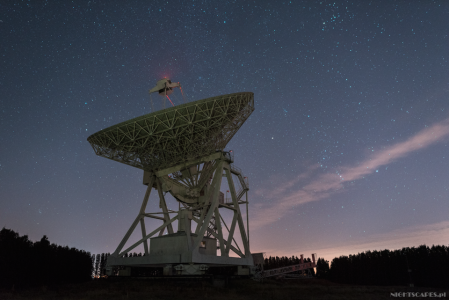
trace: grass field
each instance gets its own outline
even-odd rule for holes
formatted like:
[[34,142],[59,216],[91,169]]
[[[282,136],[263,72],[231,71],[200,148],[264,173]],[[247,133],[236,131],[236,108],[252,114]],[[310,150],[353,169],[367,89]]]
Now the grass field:
[[52,286],[21,290],[0,290],[0,299],[4,300],[11,299],[65,299],[70,300],[74,299],[81,300],[86,299],[107,300],[150,299],[172,300],[181,299],[230,299],[234,300],[247,299],[280,299],[284,300],[295,299],[391,299],[390,292],[446,292],[446,298],[449,298],[449,290],[445,290],[433,288],[423,288],[364,286],[358,286],[342,285],[319,279],[295,279],[267,280],[261,284],[249,279],[237,279],[229,280],[229,284],[225,288],[214,287],[210,281],[174,281],[130,278],[122,280],[112,280],[102,279],[76,285],[70,285]]

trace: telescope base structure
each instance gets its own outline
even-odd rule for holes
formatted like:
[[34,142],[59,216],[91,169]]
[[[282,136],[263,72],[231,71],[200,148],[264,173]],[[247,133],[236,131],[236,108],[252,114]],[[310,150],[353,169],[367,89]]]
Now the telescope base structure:
[[[115,267],[125,267],[124,270],[130,270],[126,267],[163,267],[163,275],[204,275],[209,268],[209,267],[224,266],[241,266],[252,267],[253,265],[252,259],[231,257],[212,256],[189,252],[185,252],[177,255],[154,255],[135,257],[113,257],[109,256],[107,266],[106,268],[109,272],[108,276],[113,275],[111,270]],[[120,272],[120,270],[118,275],[131,276],[124,272]],[[240,274],[243,275],[250,275],[249,274]]]
[[[261,270],[254,275],[253,279],[258,280],[262,280],[269,277],[281,277],[288,276],[291,278],[310,278],[307,273],[310,273],[310,269],[316,268],[316,255],[314,252],[312,255],[312,261],[305,262],[302,253],[300,256],[300,264],[283,267],[274,269],[266,270]],[[300,275],[292,274],[293,272],[297,272],[301,270],[303,274]]]
[[[107,275],[131,276],[131,267],[163,267],[163,275],[201,275],[206,274],[209,267],[238,266],[238,275],[249,275],[249,271],[254,264],[249,245],[248,230],[245,226],[240,209],[240,205],[245,204],[248,209],[247,195],[249,188],[247,180],[242,175],[240,170],[232,165],[233,157],[231,153],[219,151],[214,154],[192,160],[179,165],[162,170],[144,172],[144,184],[148,186],[141,208],[136,218],[114,253],[108,257],[106,267]],[[162,211],[150,213],[145,212],[149,197],[153,187],[157,190]],[[179,203],[179,211],[168,210],[164,195],[169,191]],[[125,245],[139,223],[142,238],[124,250]],[[161,220],[162,224],[147,234],[145,223],[145,218],[152,218]],[[223,194],[220,190],[223,177],[227,180],[230,195],[231,199],[225,199]],[[145,250],[143,256],[128,257],[128,253],[141,244]],[[227,224],[220,211],[231,210],[232,220]],[[174,233],[173,224],[176,220],[179,229]],[[240,237],[241,249],[236,241],[236,237]],[[121,269],[117,274],[113,274],[116,267]],[[237,178],[237,190],[233,178]],[[248,212],[246,214],[248,227]],[[234,257],[229,254],[235,253]],[[245,195],[246,199],[242,200]]]

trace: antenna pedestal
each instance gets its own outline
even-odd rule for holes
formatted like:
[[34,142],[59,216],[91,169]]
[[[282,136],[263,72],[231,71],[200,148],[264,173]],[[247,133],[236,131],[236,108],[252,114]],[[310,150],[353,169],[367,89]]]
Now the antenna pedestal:
[[[144,184],[148,186],[139,213],[117,248],[108,258],[107,265],[107,271],[111,274],[114,267],[163,267],[165,275],[193,275],[204,274],[210,266],[254,266],[253,259],[251,254],[247,233],[240,208],[240,204],[247,204],[243,196],[248,193],[249,188],[247,180],[242,176],[241,171],[233,166],[233,153],[220,151],[213,154],[199,158],[161,170],[151,172],[145,171],[143,180]],[[150,213],[145,212],[150,194],[153,189],[157,189],[161,211]],[[167,191],[180,203],[178,211],[168,210],[164,195]],[[145,218],[153,218],[162,221],[160,226],[148,231],[145,225]],[[128,239],[136,229],[140,223],[141,239],[131,244]],[[143,256],[129,257],[129,253],[142,244],[145,252]],[[227,183],[231,199],[225,199],[224,194],[220,190],[224,179]],[[230,221],[225,223],[224,210],[230,211],[232,216]],[[173,231],[174,223],[177,223],[177,232]],[[132,272],[121,272],[131,275]]]

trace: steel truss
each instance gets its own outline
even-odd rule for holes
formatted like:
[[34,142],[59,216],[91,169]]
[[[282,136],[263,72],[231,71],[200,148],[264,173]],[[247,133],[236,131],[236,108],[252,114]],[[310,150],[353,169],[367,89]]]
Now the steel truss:
[[[107,263],[108,272],[115,266],[173,266],[172,270],[178,270],[178,275],[183,270],[188,270],[182,264],[197,264],[202,266],[201,272],[208,268],[203,265],[223,266],[230,265],[253,266],[253,259],[251,254],[248,233],[243,220],[240,205],[245,204],[248,210],[247,194],[249,189],[248,183],[242,175],[240,170],[232,165],[233,159],[229,152],[220,151],[213,154],[158,171],[144,173],[144,184],[148,185],[139,213],[116,249],[109,257]],[[148,213],[146,210],[149,198],[153,188],[157,189],[161,211]],[[180,203],[178,211],[169,210],[163,192],[170,192]],[[160,220],[162,224],[147,234],[145,223],[146,217]],[[142,238],[124,249],[125,245],[139,224]],[[230,201],[226,201],[220,191],[223,178],[227,181],[231,197]],[[140,245],[144,245],[144,256],[134,257],[125,257],[125,255]],[[177,244],[177,251],[170,248],[155,250],[158,244],[164,242],[163,238],[172,239],[166,246]],[[220,212],[224,209],[232,212],[232,221],[227,224]],[[204,250],[202,246],[206,243],[213,243],[213,249]],[[178,221],[178,231],[173,230],[173,221]],[[239,235],[242,244],[241,248],[236,241],[236,235]],[[232,177],[238,177],[237,189]],[[216,254],[218,248],[220,252],[220,257]],[[238,257],[230,256],[234,252]],[[245,194],[247,199],[242,200]]]
[[312,254],[312,262],[304,262],[303,256],[301,253],[300,264],[283,267],[274,269],[266,270],[260,270],[262,271],[256,273],[254,277],[255,280],[262,280],[260,279],[276,276],[287,276],[300,278],[304,278],[306,276],[302,275],[300,275],[288,274],[290,273],[298,271],[304,271],[316,267],[316,261],[315,263],[316,254]]
[[217,149],[223,150],[231,139],[254,110],[254,95],[251,91],[218,96],[180,105],[151,113],[120,123],[99,131],[88,137],[88,141],[97,155],[135,167],[145,170],[151,170],[167,168],[192,159],[198,157],[209,155]]

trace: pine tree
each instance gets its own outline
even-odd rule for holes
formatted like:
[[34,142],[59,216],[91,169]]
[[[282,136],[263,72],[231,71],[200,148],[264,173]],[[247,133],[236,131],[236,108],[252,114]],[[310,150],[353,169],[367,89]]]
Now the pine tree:
[[317,262],[316,270],[317,272],[317,277],[320,278],[326,278],[328,277],[329,269],[329,263],[328,261],[323,259],[324,258],[319,258]]
[[[31,286],[81,282],[91,279],[92,269],[92,258],[89,253],[73,248],[63,247],[51,244],[46,236],[34,243],[28,240],[28,236],[20,236],[13,231],[3,228],[0,232],[0,271],[0,286],[5,286],[10,288],[12,285],[16,286]],[[61,266],[66,270],[61,276]]]
[[106,260],[105,253],[102,253],[100,259],[100,265],[99,275],[101,278],[104,274],[105,276],[105,272]]
[[94,276],[97,277],[99,276],[99,271],[100,263],[101,255],[99,254],[96,255],[95,267],[94,272]]
[[95,254],[92,254],[91,257],[91,262],[92,264],[91,269],[92,277],[95,277]]

